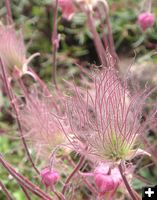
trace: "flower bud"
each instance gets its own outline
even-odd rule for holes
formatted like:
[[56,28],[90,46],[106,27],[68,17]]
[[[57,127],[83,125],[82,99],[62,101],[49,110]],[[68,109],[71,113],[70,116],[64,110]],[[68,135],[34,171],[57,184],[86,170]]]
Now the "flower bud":
[[114,189],[115,188],[115,184],[111,176],[109,175],[100,174],[96,174],[95,177],[95,183],[98,189],[100,194],[103,195],[107,192],[108,192]]
[[142,30],[144,31],[148,28],[153,26],[155,22],[155,17],[152,13],[148,12],[145,12],[141,13],[138,17],[138,22]]
[[57,172],[52,169],[52,170],[48,168],[46,168],[42,170],[40,174],[42,179],[42,182],[45,186],[47,190],[49,188],[47,187],[52,187],[57,183],[59,179],[59,175],[58,172]]
[[119,170],[116,168],[110,169],[109,165],[105,164],[104,164],[97,166],[94,173],[94,177],[95,183],[97,187],[100,194],[100,195],[104,195],[106,192],[110,192],[115,190],[117,187],[122,181],[122,180]]
[[62,10],[62,14],[63,18],[68,19],[66,20],[71,20],[74,13],[74,6],[71,0],[59,0],[58,3]]

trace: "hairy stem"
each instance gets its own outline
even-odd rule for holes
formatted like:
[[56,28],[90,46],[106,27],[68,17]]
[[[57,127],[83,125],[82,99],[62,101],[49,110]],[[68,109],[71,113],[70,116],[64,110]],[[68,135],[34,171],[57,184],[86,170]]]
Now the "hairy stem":
[[85,157],[83,156],[82,156],[79,161],[78,163],[71,174],[70,174],[66,180],[63,188],[62,192],[63,196],[65,192],[69,183],[73,177],[78,171],[81,167],[84,161]]
[[121,162],[118,167],[119,167],[120,175],[121,173],[122,178],[127,190],[130,195],[132,199],[133,200],[137,200],[137,199],[132,189],[129,184],[125,175],[124,174],[124,170],[123,165]]
[[56,4],[53,9],[53,29],[51,41],[52,43],[53,59],[52,74],[52,78],[55,86],[57,89],[56,71],[57,73],[57,61],[56,57],[58,46],[59,40],[58,42],[57,26],[57,12],[58,4],[58,0],[56,0]]
[[31,198],[28,192],[25,188],[26,187],[24,187],[21,185],[20,185],[24,193],[27,200],[31,200]]
[[[97,191],[96,190],[91,183],[90,184],[86,178],[85,179],[84,173],[82,173],[78,171],[77,173],[80,175],[83,181],[86,185],[89,190],[96,196],[97,195]],[[67,160],[68,164],[74,168],[75,166],[76,165],[72,162],[73,161],[69,159],[68,156],[65,156],[66,160]]]
[[23,144],[27,155],[29,160],[32,165],[32,166],[37,173],[40,174],[40,173],[36,167],[33,161],[33,159],[32,159],[28,149],[27,144],[23,135],[23,133],[22,128],[20,123],[18,111],[15,103],[15,99],[12,92],[10,87],[8,81],[6,73],[5,68],[1,59],[0,57],[0,65],[2,70],[2,74],[3,76],[4,82],[8,96],[10,100],[11,104],[12,107],[14,111],[16,116],[17,122],[18,125],[21,138]]
[[35,194],[37,196],[44,200],[53,200],[52,197],[51,197],[40,189],[39,187],[34,184],[25,177],[20,174],[5,160],[4,159],[0,153],[0,162],[3,167],[18,181],[18,183],[28,190]]
[[106,53],[101,41],[98,34],[94,24],[94,20],[91,12],[90,11],[86,11],[87,14],[89,27],[93,35],[93,38],[94,42],[97,52],[98,55],[102,64],[106,65],[107,64],[106,59]]
[[8,200],[13,200],[13,199],[10,194],[9,192],[3,183],[0,181],[0,186],[2,190],[5,194]]

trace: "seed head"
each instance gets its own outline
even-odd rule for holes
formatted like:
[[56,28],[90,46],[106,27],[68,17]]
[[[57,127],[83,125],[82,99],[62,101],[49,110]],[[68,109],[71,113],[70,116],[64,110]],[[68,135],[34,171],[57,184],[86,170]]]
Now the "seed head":
[[[79,152],[86,154],[87,152],[95,156],[102,161],[115,162],[119,162],[119,161],[132,158],[138,150],[138,142],[137,144],[138,137],[142,135],[145,130],[147,122],[141,124],[140,120],[142,115],[142,111],[145,101],[149,94],[145,91],[141,92],[132,96],[129,93],[127,84],[127,80],[122,82],[114,68],[103,68],[102,70],[94,74],[92,78],[93,84],[91,81],[91,90],[84,90],[75,86],[73,90],[73,96],[67,99],[67,105],[66,114],[67,120],[70,126],[68,131],[64,131],[69,140],[75,149]],[[148,121],[151,122],[150,118]]]
[[14,66],[15,67],[19,69],[21,69],[26,59],[26,52],[22,36],[21,34],[17,34],[12,26],[2,26],[1,24],[0,29],[0,55],[5,65],[9,70],[13,71]]
[[62,134],[62,132],[59,128],[57,121],[52,112],[57,113],[59,116],[59,110],[60,111],[57,106],[54,102],[54,98],[45,96],[45,95],[41,93],[36,91],[37,92],[33,92],[27,96],[29,97],[25,96],[26,102],[20,110],[19,112],[20,116],[20,121],[24,132],[25,138],[31,142],[38,156],[45,159],[49,159],[52,152],[57,146],[57,145],[61,145],[65,140],[64,134]]
[[34,78],[34,74],[27,70],[28,66],[28,64],[35,56],[39,56],[41,54],[37,53],[36,53],[32,55],[27,59],[26,58],[26,51],[22,34],[20,33],[16,33],[16,32],[13,26],[8,26],[0,25],[0,56],[2,60],[4,65],[8,71],[8,73],[11,77],[16,78],[20,77],[21,76],[26,73],[30,75]]

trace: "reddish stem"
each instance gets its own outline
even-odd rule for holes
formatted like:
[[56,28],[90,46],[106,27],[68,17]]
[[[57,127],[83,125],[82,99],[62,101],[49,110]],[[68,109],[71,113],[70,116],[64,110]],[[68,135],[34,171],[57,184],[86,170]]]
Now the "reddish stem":
[[63,196],[65,192],[70,181],[73,177],[78,171],[81,167],[84,161],[85,157],[83,155],[80,160],[76,166],[73,171],[68,177],[65,182],[62,192]]
[[28,192],[25,188],[26,187],[24,187],[21,185],[20,185],[24,193],[26,198],[28,199],[26,200],[31,200],[31,198]]
[[56,57],[58,46],[58,44],[59,40],[58,42],[57,26],[57,14],[58,4],[58,0],[56,0],[56,3],[53,9],[53,30],[51,40],[52,44],[53,56],[53,60],[52,73],[52,77],[55,87],[57,88],[56,72],[57,70],[57,62]]
[[10,1],[9,0],[5,0],[5,4],[7,15],[9,25],[10,23],[11,25],[13,21],[12,14],[10,6]]
[[19,129],[20,134],[21,136],[22,142],[24,146],[26,152],[29,160],[35,170],[39,175],[40,173],[36,167],[32,159],[28,149],[27,144],[23,135],[23,133],[22,128],[20,123],[18,111],[16,107],[15,101],[14,101],[15,99],[12,92],[8,82],[6,73],[4,65],[0,57],[0,65],[2,70],[2,74],[4,79],[4,83],[8,94],[9,100],[10,98],[11,105],[14,111],[16,116],[17,122]]
[[98,33],[94,24],[93,25],[94,21],[91,11],[90,13],[90,11],[86,11],[88,19],[89,27],[93,35],[93,38],[94,42],[97,52],[98,55],[100,59],[101,63],[102,64],[106,65],[107,64],[106,59],[106,52],[99,37]]
[[3,183],[0,181],[0,186],[2,190],[5,194],[8,200],[13,200],[13,199],[10,194],[9,192]]
[[137,199],[132,189],[129,184],[125,175],[124,174],[125,171],[123,166],[121,162],[118,167],[119,167],[120,175],[121,173],[122,178],[127,190],[130,195],[132,199],[133,200],[137,200]]
[[[85,174],[78,171],[77,173],[80,175],[83,181],[91,192],[95,195],[97,195],[97,191],[96,190],[92,185],[92,184],[89,183],[87,179],[83,176]],[[68,156],[65,156],[66,160],[67,160],[69,165],[71,165],[74,169],[75,165],[72,161],[72,160],[69,159]]]
[[39,197],[44,200],[54,200],[51,197],[44,192],[37,186],[35,185],[30,181],[26,178],[20,174],[6,161],[4,159],[1,154],[0,156],[0,162],[5,169],[19,182],[19,184],[26,188],[26,189],[30,191]]

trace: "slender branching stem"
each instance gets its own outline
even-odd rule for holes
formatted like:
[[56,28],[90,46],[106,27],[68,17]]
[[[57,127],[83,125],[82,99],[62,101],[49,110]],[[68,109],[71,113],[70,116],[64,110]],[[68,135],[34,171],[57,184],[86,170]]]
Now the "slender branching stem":
[[[90,184],[84,175],[85,174],[80,172],[80,171],[76,172],[79,174],[83,181],[91,192],[96,196],[98,192],[96,190],[91,183]],[[68,163],[71,167],[75,168],[75,165],[71,159],[67,156],[65,156],[66,159]]]
[[20,185],[24,193],[27,200],[31,200],[31,198],[28,192],[25,188],[26,187],[24,187],[21,185]]
[[131,187],[130,186],[126,177],[124,174],[125,170],[124,169],[123,163],[121,162],[118,167],[121,175],[124,183],[128,192],[130,195],[132,199],[133,200],[137,200],[137,199]]
[[[109,51],[112,56],[115,60],[116,62],[118,57],[115,51],[115,47],[114,43],[113,36],[111,29],[110,21],[109,18],[109,14],[107,9],[105,5],[104,4],[104,8],[105,14],[106,24],[104,24],[103,20],[104,22],[104,20],[100,10],[100,8],[98,8],[98,13],[101,24],[102,40],[104,44],[105,48],[105,49],[109,49]],[[106,25],[108,36],[107,38],[107,35],[104,30],[105,30],[105,25]]]
[[57,196],[59,200],[66,200],[63,194],[59,192],[58,192],[53,188],[52,190],[56,196]]
[[78,163],[72,172],[68,177],[65,182],[64,186],[62,190],[62,191],[63,196],[66,191],[67,187],[69,183],[73,177],[78,171],[81,167],[84,161],[85,157],[83,156],[82,156],[79,161]]
[[39,84],[43,90],[44,92],[47,96],[51,96],[52,95],[48,88],[47,89],[47,85],[45,83],[37,74],[33,69],[29,67],[29,72],[30,70],[32,74],[33,72],[33,76],[34,75],[36,80]]
[[59,40],[58,42],[57,26],[57,14],[58,4],[58,0],[56,0],[56,3],[54,7],[53,5],[53,28],[51,41],[52,43],[53,61],[52,72],[52,79],[56,88],[57,88],[57,82],[56,78],[57,68],[57,56],[56,58],[57,54],[58,44]]
[[3,183],[0,181],[0,186],[2,190],[6,196],[8,200],[13,200],[13,199],[10,194],[9,192]]
[[18,126],[21,138],[23,144],[27,155],[29,160],[32,165],[32,166],[37,173],[40,174],[40,173],[36,167],[33,161],[33,159],[32,159],[28,149],[28,147],[23,134],[22,128],[20,123],[18,110],[15,103],[15,99],[13,95],[12,91],[9,85],[5,69],[4,65],[0,57],[0,65],[2,70],[2,74],[3,76],[4,82],[8,96],[11,103],[11,105],[15,113]]
[[108,38],[110,49],[112,54],[115,54],[114,43],[111,29],[109,17],[109,14],[105,6],[104,5],[104,9],[106,14],[106,22],[108,34]]
[[107,64],[106,61],[106,55],[105,50],[102,43],[100,38],[99,37],[98,33],[94,24],[94,20],[91,12],[89,11],[91,10],[85,12],[87,13],[89,27],[91,31],[93,36],[93,40],[97,51],[97,53],[101,62],[101,64],[107,65],[105,64]]
[[151,159],[155,162],[156,165],[157,163],[157,152],[155,148],[154,149],[154,145],[153,147],[149,141],[146,136],[143,135],[141,138],[142,141],[145,146],[148,150],[148,151],[151,155]]
[[10,4],[10,1],[9,0],[5,0],[5,4],[7,15],[7,19],[9,24],[12,24],[13,20],[12,15]]
[[148,0],[147,3],[148,3],[148,7],[146,8],[148,8],[148,12],[151,12],[152,6],[152,0]]
[[5,160],[4,159],[0,153],[0,163],[12,176],[16,179],[18,183],[28,190],[32,192],[34,194],[39,197],[43,200],[52,200],[54,199],[40,189],[39,187],[34,184],[25,177],[20,174]]

